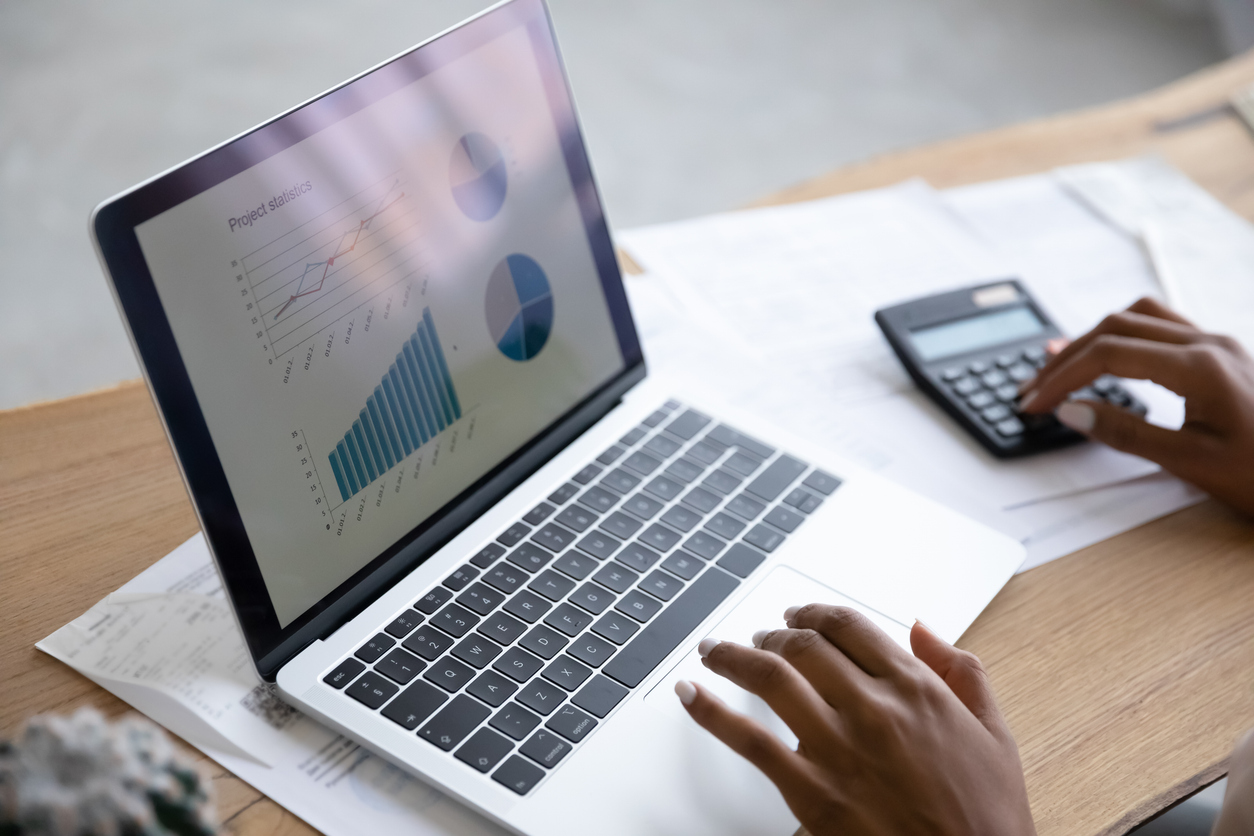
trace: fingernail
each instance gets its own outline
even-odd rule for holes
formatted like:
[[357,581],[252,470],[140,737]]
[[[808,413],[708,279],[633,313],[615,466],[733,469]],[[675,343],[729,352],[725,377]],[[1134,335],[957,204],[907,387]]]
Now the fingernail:
[[721,641],[714,638],[705,638],[697,645],[697,651],[702,658],[706,657]]
[[1027,411],[1038,396],[1036,390],[1029,390],[1028,392],[1021,396],[1019,407],[1020,411]]
[[755,632],[752,637],[752,643],[754,647],[761,648],[762,644],[766,637],[771,631],[764,629]]
[[800,606],[789,606],[784,613],[784,618],[786,622],[790,621],[794,618],[801,608]]
[[674,690],[682,704],[686,706],[691,705],[697,696],[697,690],[691,681],[681,680],[676,682]]
[[1093,429],[1096,419],[1096,414],[1092,407],[1082,403],[1073,401],[1068,401],[1059,406],[1055,411],[1056,418],[1066,426],[1084,434],[1089,434]]

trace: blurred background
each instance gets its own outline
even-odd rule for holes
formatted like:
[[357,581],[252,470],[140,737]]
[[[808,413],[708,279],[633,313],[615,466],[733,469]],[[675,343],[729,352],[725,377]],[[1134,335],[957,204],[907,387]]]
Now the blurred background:
[[[612,226],[622,228],[729,209],[831,168],[884,152],[1129,96],[1171,81],[1254,44],[1254,2],[1247,0],[580,0],[549,0]],[[47,0],[5,0],[0,5],[0,354],[0,409],[76,394],[138,376],[139,372],[87,237],[87,216],[94,204],[327,88],[482,9],[485,0],[308,0],[299,4],[232,0],[198,4],[129,0],[100,4]],[[1145,835],[1206,833],[1223,791],[1217,787],[1143,829]]]

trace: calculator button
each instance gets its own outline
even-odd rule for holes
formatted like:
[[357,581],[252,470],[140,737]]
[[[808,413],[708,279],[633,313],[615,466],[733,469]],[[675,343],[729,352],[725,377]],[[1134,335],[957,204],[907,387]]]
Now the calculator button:
[[1011,410],[1005,404],[997,404],[981,411],[981,417],[987,422],[991,424],[995,424],[1004,420],[1012,416]]
[[1019,394],[1018,387],[1011,383],[1007,383],[997,388],[995,392],[997,399],[1004,403],[1011,403],[1017,400]]
[[1111,378],[1105,377],[1101,377],[1093,382],[1092,387],[1096,392],[1103,395],[1107,395],[1119,388],[1115,381]]
[[960,367],[951,367],[942,371],[941,375],[941,379],[946,382],[952,382],[960,378],[965,374],[965,370]]
[[1022,358],[1030,364],[1037,366],[1044,363],[1047,357],[1047,353],[1044,347],[1038,346],[1034,346],[1026,349],[1022,352]]
[[982,385],[978,379],[968,376],[960,379],[953,384],[953,390],[959,395],[964,397],[972,394],[981,389]]
[[1004,369],[1011,367],[1017,362],[1018,358],[1012,354],[1001,354],[996,359],[996,365]]
[[967,369],[973,374],[980,375],[990,370],[991,364],[986,361],[981,360],[972,362]]
[[1036,373],[1035,368],[1029,365],[1021,363],[1011,367],[1007,372],[1010,379],[1017,383],[1022,383],[1035,377]]
[[995,395],[987,390],[982,390],[970,396],[967,400],[968,405],[972,408],[977,410],[981,410],[993,405],[996,401]]
[[1006,374],[1000,370],[994,369],[982,375],[981,379],[985,386],[992,388],[999,386],[1007,382],[1008,378]]
[[1005,437],[1013,437],[1022,434],[1024,430],[1024,425],[1016,418],[1012,417],[1000,422],[996,426],[996,431],[1001,435]]

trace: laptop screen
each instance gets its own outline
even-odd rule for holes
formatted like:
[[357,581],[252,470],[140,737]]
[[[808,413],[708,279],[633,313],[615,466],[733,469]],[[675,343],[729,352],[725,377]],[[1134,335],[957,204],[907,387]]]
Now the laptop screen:
[[[281,632],[374,562],[403,544],[640,358],[616,269],[604,264],[608,239],[541,4],[517,2],[457,29],[249,135],[252,156],[228,176],[184,178],[205,186],[133,226],[135,236]],[[144,327],[127,311],[133,332]]]

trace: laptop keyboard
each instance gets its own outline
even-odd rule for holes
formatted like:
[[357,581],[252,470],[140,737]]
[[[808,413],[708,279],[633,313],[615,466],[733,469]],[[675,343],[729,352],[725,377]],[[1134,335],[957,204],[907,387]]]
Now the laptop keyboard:
[[530,792],[581,742],[841,484],[840,479],[670,400],[491,541],[326,675],[324,683],[522,796]]

